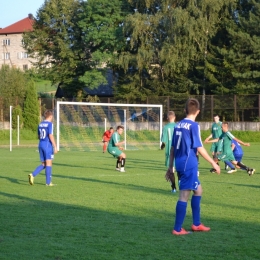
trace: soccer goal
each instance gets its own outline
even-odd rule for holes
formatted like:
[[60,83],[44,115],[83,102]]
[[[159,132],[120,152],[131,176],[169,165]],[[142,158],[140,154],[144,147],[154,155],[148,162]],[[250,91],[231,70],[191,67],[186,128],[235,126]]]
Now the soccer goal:
[[163,105],[145,104],[130,104],[108,103],[71,102],[63,101],[57,101],[56,117],[57,139],[57,149],[89,151],[101,151],[103,132],[112,126],[116,130],[117,125],[123,125],[125,130],[120,140],[125,140],[125,149],[130,150],[160,149],[160,137],[162,132],[163,110]]

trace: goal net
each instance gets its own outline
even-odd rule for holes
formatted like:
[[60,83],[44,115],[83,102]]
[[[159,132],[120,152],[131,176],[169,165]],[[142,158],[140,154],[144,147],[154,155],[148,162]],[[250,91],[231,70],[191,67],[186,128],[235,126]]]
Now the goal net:
[[162,105],[144,104],[130,104],[108,103],[71,102],[63,101],[57,101],[57,119],[56,123],[57,133],[57,146],[58,150],[63,149],[67,150],[96,151],[102,151],[102,137],[104,132],[111,127],[113,127],[115,131],[118,125],[123,125],[125,129],[121,138],[121,140],[125,140],[125,150],[132,150],[159,149],[160,145],[160,138],[162,131],[163,110]]

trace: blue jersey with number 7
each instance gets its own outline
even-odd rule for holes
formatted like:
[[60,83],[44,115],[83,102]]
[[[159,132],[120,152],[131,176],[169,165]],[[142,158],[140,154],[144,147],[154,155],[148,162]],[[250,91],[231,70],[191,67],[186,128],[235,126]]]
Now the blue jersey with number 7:
[[174,146],[174,151],[175,167],[177,171],[183,171],[198,167],[198,162],[196,154],[197,154],[197,148],[203,146],[200,133],[200,128],[198,123],[191,120],[191,119],[186,118],[182,120],[175,126],[173,135],[172,144],[173,148]]
[[38,126],[39,145],[41,145],[41,143],[45,143],[47,142],[51,143],[49,136],[49,134],[53,134],[53,123],[49,121],[42,121]]

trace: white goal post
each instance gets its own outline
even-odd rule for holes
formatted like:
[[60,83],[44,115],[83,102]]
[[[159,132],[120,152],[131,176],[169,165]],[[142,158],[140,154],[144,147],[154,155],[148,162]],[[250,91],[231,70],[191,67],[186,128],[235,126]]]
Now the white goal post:
[[[151,140],[154,136],[154,143],[157,143],[156,147],[160,149],[160,138],[162,134],[163,114],[163,105],[147,104],[132,104],[110,103],[75,102],[65,101],[57,101],[56,111],[57,149],[60,150],[61,146],[61,141],[67,142],[66,146],[68,149],[75,144],[81,149],[81,144],[88,142],[89,139],[93,139],[93,136],[89,137],[86,131],[90,128],[97,128],[101,129],[98,133],[94,133],[94,138],[96,143],[99,135],[99,141],[98,146],[102,145],[100,134],[104,132],[104,128],[111,126],[115,129],[117,125],[123,125],[125,129],[124,133],[125,149],[136,149],[134,148],[129,148],[130,138],[132,142],[137,136],[135,143],[140,142],[146,147],[150,132],[156,133],[151,137]],[[138,123],[138,129],[132,127]],[[109,112],[113,120],[109,120]],[[140,140],[142,136],[145,141]],[[91,147],[95,149],[96,144]],[[76,138],[82,138],[83,139],[76,140]],[[132,134],[127,136],[128,132]]]

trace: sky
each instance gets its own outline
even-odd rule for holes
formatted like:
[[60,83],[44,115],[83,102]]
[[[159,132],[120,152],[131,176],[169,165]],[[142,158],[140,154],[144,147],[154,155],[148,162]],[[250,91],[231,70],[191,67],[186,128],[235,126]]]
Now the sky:
[[0,0],[0,28],[4,28],[14,23],[27,17],[29,13],[34,14],[32,15],[36,16],[37,10],[41,7],[44,2],[44,0]]

